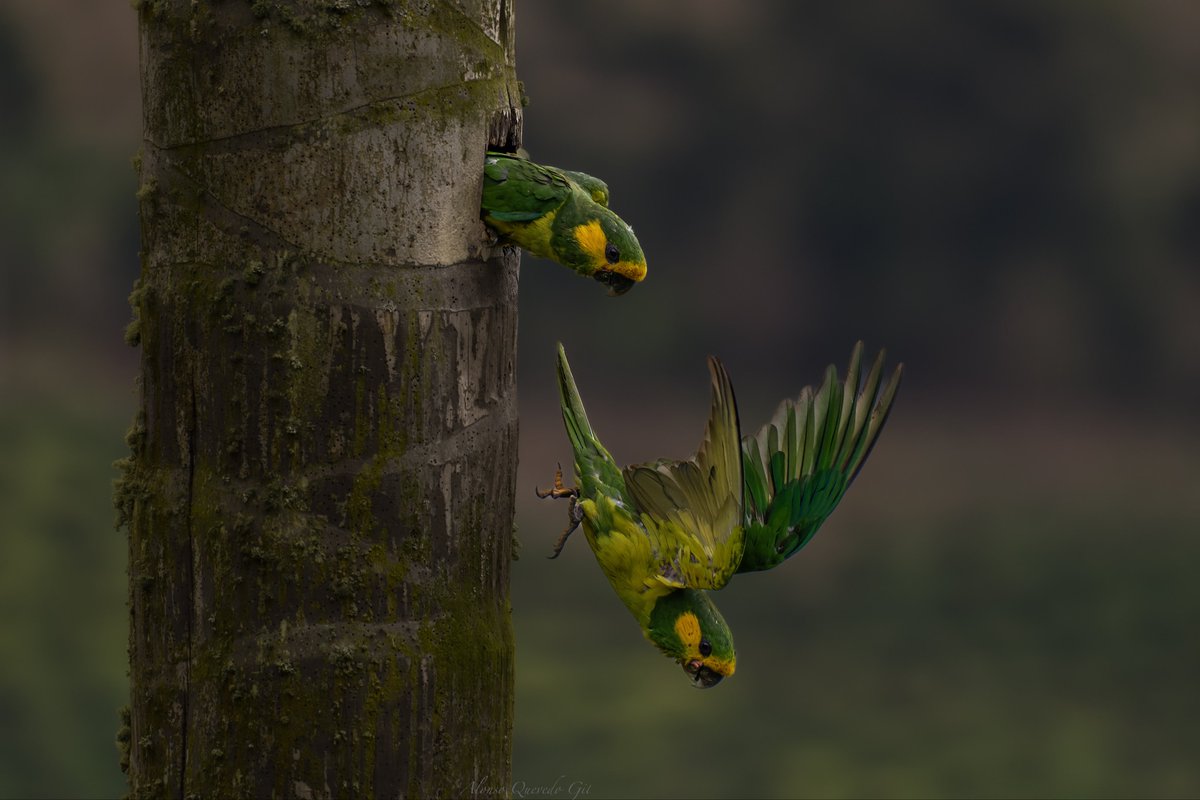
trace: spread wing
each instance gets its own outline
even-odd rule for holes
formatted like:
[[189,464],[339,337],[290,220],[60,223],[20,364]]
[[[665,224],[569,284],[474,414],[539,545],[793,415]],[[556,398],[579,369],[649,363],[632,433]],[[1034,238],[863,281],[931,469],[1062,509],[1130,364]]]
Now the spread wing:
[[773,418],[755,436],[744,439],[746,554],[738,571],[764,570],[781,563],[806,544],[836,507],[864,464],[888,417],[903,370],[899,365],[883,388],[881,382],[885,352],[880,351],[860,391],[859,382],[863,343],[856,343],[844,383],[839,382],[836,368],[830,365],[819,392],[805,386],[797,399],[783,401]]
[[485,217],[502,222],[528,222],[539,218],[561,206],[571,194],[571,182],[560,171],[509,155],[489,152],[485,158],[483,188],[481,204]]
[[660,461],[650,464],[628,466],[624,471],[626,485],[641,513],[642,522],[655,545],[659,560],[657,579],[670,586],[700,589],[720,589],[736,571],[742,555],[744,536],[741,525],[743,481],[739,426],[735,397],[728,375],[718,359],[710,358],[709,365],[712,378],[712,404],[704,438],[695,456],[687,461]]

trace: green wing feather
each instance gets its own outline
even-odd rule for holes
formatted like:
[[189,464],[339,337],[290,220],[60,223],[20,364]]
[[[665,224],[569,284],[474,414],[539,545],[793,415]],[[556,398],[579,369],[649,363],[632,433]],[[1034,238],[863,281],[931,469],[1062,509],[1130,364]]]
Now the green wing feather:
[[826,518],[831,514],[863,466],[889,415],[902,374],[902,365],[897,366],[888,382],[880,388],[885,352],[881,350],[860,390],[859,383],[863,344],[859,341],[853,350],[845,382],[839,382],[836,368],[829,366],[819,392],[806,386],[796,400],[784,400],[771,421],[753,437],[746,437],[742,443],[746,501],[744,517],[746,532],[745,553],[738,571],[742,572],[774,568],[809,542]]
[[659,557],[659,579],[666,585],[699,589],[720,589],[736,571],[742,555],[744,539],[741,523],[743,482],[739,424],[734,394],[727,372],[718,360],[710,357],[709,366],[712,377],[712,404],[704,438],[694,458],[686,461],[660,461],[650,464],[629,466],[624,471],[625,482],[642,515],[641,519],[656,547]]
[[492,220],[504,222],[528,222],[539,218],[561,207],[571,193],[571,182],[561,171],[506,154],[489,152],[485,159],[483,189],[481,203],[485,221]]

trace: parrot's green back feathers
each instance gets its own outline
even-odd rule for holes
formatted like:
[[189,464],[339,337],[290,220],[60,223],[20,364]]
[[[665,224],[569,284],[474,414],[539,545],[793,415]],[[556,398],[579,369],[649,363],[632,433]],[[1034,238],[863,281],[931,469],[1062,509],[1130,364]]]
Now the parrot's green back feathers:
[[529,222],[557,210],[569,197],[572,189],[571,182],[559,171],[543,167],[526,160],[506,156],[491,155],[485,160],[483,193],[481,206],[486,222]]

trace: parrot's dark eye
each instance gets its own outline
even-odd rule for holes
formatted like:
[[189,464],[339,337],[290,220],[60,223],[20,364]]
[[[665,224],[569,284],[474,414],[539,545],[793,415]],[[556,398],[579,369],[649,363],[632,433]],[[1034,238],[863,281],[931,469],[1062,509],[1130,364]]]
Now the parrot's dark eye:
[[620,251],[614,244],[607,244],[605,251],[605,256],[609,264],[616,264],[620,259]]
[[706,657],[710,655],[712,651],[712,647],[710,643],[706,639],[702,639],[699,644],[699,651],[701,655]]

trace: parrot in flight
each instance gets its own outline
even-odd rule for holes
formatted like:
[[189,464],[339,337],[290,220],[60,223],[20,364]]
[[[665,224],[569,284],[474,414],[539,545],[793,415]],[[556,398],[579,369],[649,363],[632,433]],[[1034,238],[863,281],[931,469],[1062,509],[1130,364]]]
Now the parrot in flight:
[[632,228],[608,208],[609,194],[607,183],[586,174],[537,164],[527,159],[504,153],[488,152],[485,158],[480,218],[498,235],[500,241],[520,246],[535,256],[555,261],[586,277],[590,277],[608,286],[611,295],[621,295],[645,278],[647,270],[645,258]]
[[562,345],[558,349],[558,378],[563,419],[574,456],[576,487],[564,486],[559,468],[552,488],[536,495],[568,500],[568,526],[554,546],[553,559],[559,555],[571,533],[580,525],[601,569],[650,642],[682,666],[694,686],[708,689],[735,672],[736,658],[731,631],[708,593],[723,588],[735,574],[775,568],[805,545],[836,506],[861,469],[888,416],[902,375],[902,364],[881,387],[885,353],[880,352],[860,389],[862,344],[854,347],[844,383],[831,365],[819,391],[806,386],[797,398],[783,401],[773,418],[754,436],[742,437],[732,384],[720,360],[709,358],[712,403],[703,439],[694,457],[684,461],[663,460],[619,468],[591,428]]

